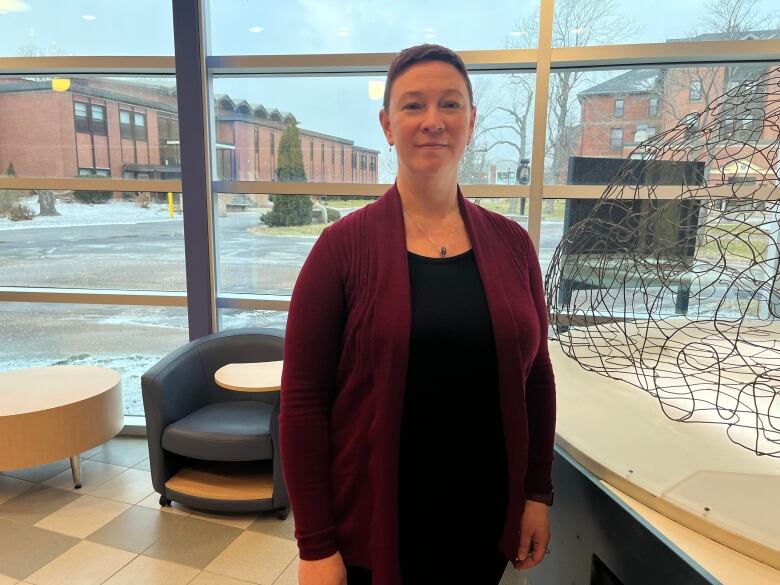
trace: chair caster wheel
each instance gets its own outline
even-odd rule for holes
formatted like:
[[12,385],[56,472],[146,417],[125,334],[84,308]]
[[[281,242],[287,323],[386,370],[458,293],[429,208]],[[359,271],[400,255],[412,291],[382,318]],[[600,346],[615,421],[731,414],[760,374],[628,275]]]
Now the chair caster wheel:
[[80,489],[82,486],[82,484],[80,483],[78,483],[74,485],[74,489]]
[[171,505],[171,500],[167,498],[164,496],[160,496],[159,502],[160,506],[165,507],[170,507]]
[[282,511],[277,511],[276,514],[277,519],[282,520],[286,520],[288,516],[289,512],[289,510],[280,510]]

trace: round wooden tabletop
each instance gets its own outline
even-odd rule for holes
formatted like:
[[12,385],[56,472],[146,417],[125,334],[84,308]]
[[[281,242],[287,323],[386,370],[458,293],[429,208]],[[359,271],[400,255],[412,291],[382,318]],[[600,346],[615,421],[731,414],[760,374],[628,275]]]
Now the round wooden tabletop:
[[106,368],[90,366],[63,365],[20,369],[0,372],[0,469],[5,470],[42,464],[84,452],[114,437],[123,427],[123,409],[120,377],[118,372]]
[[283,361],[273,361],[269,362],[239,363],[228,364],[215,371],[215,380],[218,385],[227,389],[246,392],[267,392],[280,390]]

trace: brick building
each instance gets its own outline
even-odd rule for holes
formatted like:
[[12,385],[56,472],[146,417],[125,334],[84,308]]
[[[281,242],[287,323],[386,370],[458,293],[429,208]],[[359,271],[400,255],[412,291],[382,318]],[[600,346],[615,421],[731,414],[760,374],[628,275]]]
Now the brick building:
[[[696,113],[703,111],[712,101],[737,85],[769,70],[766,64],[745,64],[743,65],[640,69],[631,70],[581,92],[578,97],[580,106],[579,148],[572,155],[596,157],[625,158],[644,140],[674,127],[681,121],[689,120],[692,127],[707,124],[707,119],[697,119]],[[757,91],[753,106],[725,121],[717,136],[720,143],[715,162],[708,171],[711,181],[729,162],[739,161],[740,151],[746,149],[743,142],[769,143],[777,138],[776,132],[762,127],[760,114],[764,97]],[[743,38],[767,39],[780,37],[780,30],[746,32]],[[761,175],[767,165],[753,159],[747,167],[747,173]],[[696,41],[723,40],[726,35],[708,34],[691,39]],[[714,154],[711,149],[705,154]]]
[[[0,78],[0,173],[12,162],[17,177],[66,177],[89,176],[148,179],[172,179],[181,177],[177,109],[175,88],[141,82],[98,78],[73,78],[65,91],[54,91],[52,81],[27,78]],[[216,98],[217,165],[218,179],[273,181],[277,158],[276,146],[285,128],[296,120],[292,114],[222,95]],[[378,151],[359,147],[347,139],[298,128],[307,178],[312,182],[378,183]]]

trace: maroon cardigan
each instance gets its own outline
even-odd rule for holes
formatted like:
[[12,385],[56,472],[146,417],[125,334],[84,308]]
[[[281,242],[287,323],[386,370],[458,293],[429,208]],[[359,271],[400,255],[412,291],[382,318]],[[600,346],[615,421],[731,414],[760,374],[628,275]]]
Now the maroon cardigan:
[[[398,529],[398,465],[402,406],[406,380],[411,321],[410,286],[403,214],[398,190],[394,185],[377,201],[345,217],[323,231],[304,264],[292,296],[286,332],[279,422],[282,462],[295,520],[295,532],[301,560],[318,560],[340,551],[345,563],[371,568],[374,585],[400,585]],[[499,549],[511,560],[515,559],[526,494],[550,493],[555,421],[554,377],[547,349],[547,319],[542,278],[536,254],[527,232],[514,222],[467,201],[458,190],[458,204],[472,244],[488,303],[496,343],[501,407],[508,459],[509,501]],[[420,518],[424,520],[426,501],[420,501]],[[435,367],[469,367],[447,363]],[[464,419],[468,418],[468,405],[464,405]],[[436,527],[423,527],[435,534]]]

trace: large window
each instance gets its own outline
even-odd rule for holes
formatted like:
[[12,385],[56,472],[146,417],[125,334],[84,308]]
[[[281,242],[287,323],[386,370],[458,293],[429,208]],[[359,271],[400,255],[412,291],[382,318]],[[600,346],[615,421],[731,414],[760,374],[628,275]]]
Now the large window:
[[[202,63],[204,83],[185,97],[213,99],[194,119],[180,121],[174,69],[171,4],[141,0],[131,6],[115,2],[76,7],[71,3],[29,0],[11,5],[30,8],[1,14],[0,56],[65,57],[62,67],[42,60],[27,71],[0,67],[0,135],[14,139],[0,141],[0,301],[24,293],[23,303],[47,311],[75,304],[64,297],[75,290],[99,297],[78,300],[86,306],[133,307],[137,295],[149,295],[143,305],[166,311],[186,295],[183,207],[211,217],[191,241],[210,241],[211,267],[194,277],[200,295],[213,285],[214,307],[197,315],[221,328],[254,323],[283,327],[290,294],[302,264],[323,227],[377,198],[394,179],[397,162],[377,123],[387,65],[393,52],[416,43],[438,42],[462,52],[471,73],[477,112],[475,131],[458,174],[465,193],[490,205],[528,228],[545,265],[583,195],[597,199],[627,159],[652,157],[652,145],[683,122],[681,157],[702,151],[696,136],[705,127],[723,152],[761,136],[760,92],[713,127],[709,106],[726,91],[779,64],[761,63],[780,34],[766,17],[774,8],[773,0],[756,0],[738,26],[727,26],[715,2],[557,0],[550,20],[537,2],[500,1],[487,16],[468,3],[375,2],[369,10],[355,0],[279,4],[270,17],[266,3],[237,0],[203,2],[208,52]],[[193,185],[209,185],[211,209],[205,209],[206,192],[181,192],[182,154],[178,128],[191,129],[205,120],[206,155],[188,162]],[[732,184],[761,170],[761,162],[716,160],[705,172]],[[268,225],[267,215],[293,198],[312,204],[303,225]],[[288,183],[291,145],[306,178]],[[583,172],[594,158],[603,159],[596,177]],[[144,14],[144,34],[118,23],[136,22]],[[46,302],[35,302],[33,287],[46,289]],[[618,50],[607,45],[650,42]],[[538,38],[551,38],[550,46],[537,49]],[[191,56],[202,39],[188,39]],[[107,57],[99,62],[79,55]]]
[[[175,89],[171,3],[143,0],[134,3],[30,0],[0,3],[0,225],[0,369],[59,364],[99,365],[116,369],[121,375],[126,416],[143,416],[139,377],[152,365],[188,340],[183,227],[183,199],[178,151],[178,109]],[[19,70],[16,57],[26,57],[31,70]]]

